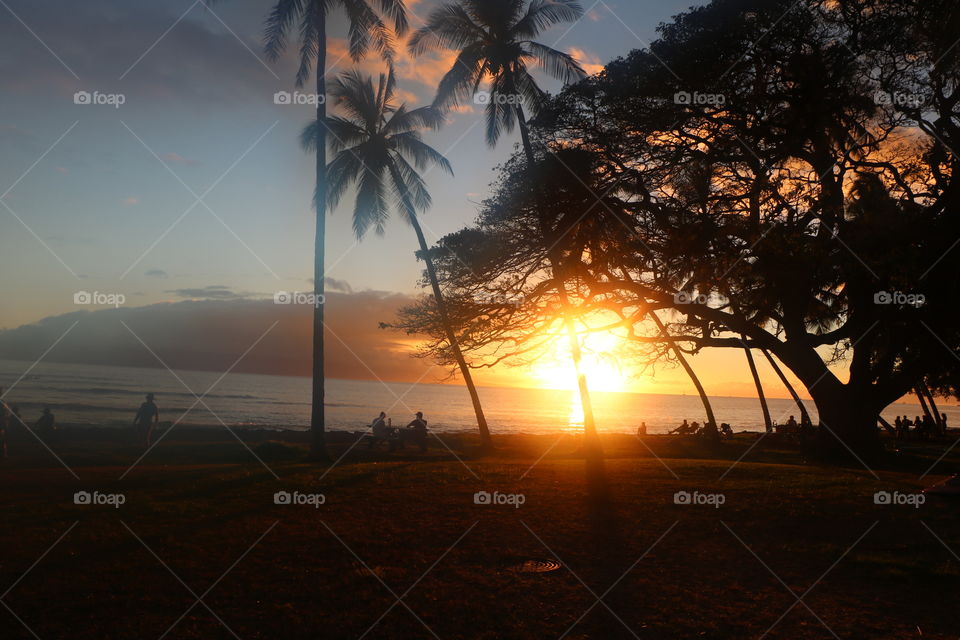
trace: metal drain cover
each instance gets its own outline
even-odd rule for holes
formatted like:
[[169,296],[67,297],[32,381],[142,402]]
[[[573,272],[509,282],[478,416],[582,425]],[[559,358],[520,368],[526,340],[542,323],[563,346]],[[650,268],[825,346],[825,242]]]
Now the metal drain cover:
[[526,560],[519,564],[512,567],[512,570],[521,573],[545,573],[555,571],[562,568],[562,564],[554,559],[535,559],[533,560]]

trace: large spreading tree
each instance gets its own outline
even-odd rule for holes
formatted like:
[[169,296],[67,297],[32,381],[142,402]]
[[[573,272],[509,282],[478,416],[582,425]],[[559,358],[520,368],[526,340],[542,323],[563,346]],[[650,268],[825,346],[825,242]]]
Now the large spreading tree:
[[[561,249],[566,286],[581,318],[598,318],[595,330],[616,330],[652,359],[711,349],[759,349],[773,355],[800,379],[818,408],[824,445],[861,452],[877,447],[877,417],[884,408],[925,383],[944,391],[956,388],[960,331],[954,319],[960,234],[956,174],[960,144],[960,47],[956,46],[960,8],[944,0],[828,0],[797,3],[791,0],[717,0],[664,24],[659,41],[609,64],[603,73],[568,88],[540,113],[531,134],[552,153],[532,166],[521,156],[510,161],[474,227],[446,238],[434,252],[476,366],[532,355],[537,345],[550,340],[559,314],[547,254]],[[431,330],[429,316],[409,308],[400,319],[409,330]],[[454,251],[470,270],[443,256]],[[542,187],[564,171],[568,179]],[[546,219],[550,233],[534,232]]]

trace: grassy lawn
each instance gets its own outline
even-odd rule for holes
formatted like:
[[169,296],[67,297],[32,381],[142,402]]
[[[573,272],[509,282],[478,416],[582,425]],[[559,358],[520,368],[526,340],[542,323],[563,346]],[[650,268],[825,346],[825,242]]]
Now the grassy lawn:
[[[51,447],[80,480],[38,445],[23,444],[0,468],[3,522],[0,568],[5,638],[46,638],[326,638],[620,638],[918,638],[957,638],[958,614],[954,601],[960,569],[960,516],[958,502],[931,498],[919,506],[874,504],[875,491],[913,493],[957,469],[960,459],[952,452],[924,480],[919,477],[945,449],[944,444],[919,447],[865,467],[808,465],[790,447],[745,436],[709,452],[680,439],[609,437],[604,470],[588,485],[575,438],[517,437],[501,439],[502,451],[483,459],[471,455],[469,438],[443,438],[461,461],[435,441],[430,453],[375,453],[358,446],[333,468],[283,458],[284,447],[249,445],[264,455],[266,467],[223,431],[217,436],[168,439],[120,479],[141,453],[133,445],[94,438],[53,441]],[[73,493],[82,490],[124,494],[122,506],[74,504]],[[524,494],[522,506],[474,504],[476,491]],[[274,504],[276,491],[324,494],[323,505]],[[677,491],[722,496],[723,505],[674,504]],[[559,560],[561,569],[538,574],[517,569],[527,560]],[[332,448],[335,459],[348,447],[340,442]],[[601,482],[608,492],[591,493]]]

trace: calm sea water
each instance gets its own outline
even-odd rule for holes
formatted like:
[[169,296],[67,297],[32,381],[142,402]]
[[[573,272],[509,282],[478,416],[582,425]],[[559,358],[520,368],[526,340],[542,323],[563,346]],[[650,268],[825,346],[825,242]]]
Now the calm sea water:
[[[0,360],[0,386],[10,389],[5,401],[19,407],[24,420],[31,424],[39,415],[43,405],[49,405],[60,423],[129,426],[145,392],[155,392],[162,420],[192,425],[219,425],[217,417],[229,426],[305,429],[309,422],[310,379],[306,378],[231,373],[221,379],[221,373],[177,371],[178,379],[167,370],[51,363],[42,362],[30,369],[32,363]],[[449,385],[390,383],[330,379],[326,384],[328,428],[336,430],[361,430],[382,410],[387,412],[395,426],[409,423],[415,411],[423,411],[432,429],[440,431],[474,430],[476,425],[468,395],[463,387]],[[489,388],[479,390],[491,430],[504,433],[539,433],[578,429],[583,424],[577,394],[566,390]],[[646,422],[651,433],[666,432],[684,419],[703,421],[703,409],[697,396],[689,396],[596,392],[593,397],[598,426],[602,431],[634,433],[641,420]],[[716,418],[739,429],[762,431],[762,415],[757,400],[748,398],[712,397]],[[791,400],[770,399],[770,409],[775,421],[783,422],[798,409]],[[918,405],[895,405],[884,414],[892,421],[894,414],[919,414]],[[956,407],[941,407],[948,415],[951,426],[960,425],[960,410]],[[203,397],[210,410],[197,403],[192,392]],[[812,402],[806,404],[816,420]]]

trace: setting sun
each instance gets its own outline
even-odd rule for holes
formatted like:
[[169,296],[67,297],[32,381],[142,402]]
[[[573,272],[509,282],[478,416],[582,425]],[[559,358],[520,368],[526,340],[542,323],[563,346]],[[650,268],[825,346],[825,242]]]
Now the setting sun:
[[[621,338],[610,332],[583,335],[581,342],[583,352],[582,369],[587,378],[589,389],[604,392],[620,392],[632,390],[629,378],[620,361]],[[532,365],[530,375],[541,387],[558,389],[577,390],[577,385],[575,369],[570,356],[570,352],[565,338],[558,337],[550,354],[542,358],[536,363]]]

